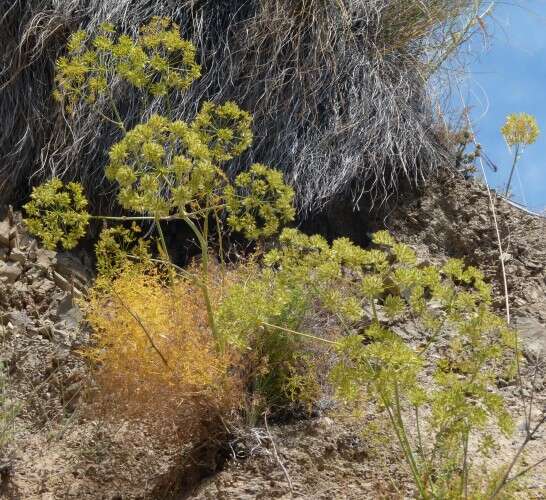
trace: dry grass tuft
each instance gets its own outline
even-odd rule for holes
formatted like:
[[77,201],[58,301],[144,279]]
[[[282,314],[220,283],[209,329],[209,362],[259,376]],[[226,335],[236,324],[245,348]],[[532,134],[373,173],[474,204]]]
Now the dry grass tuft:
[[81,106],[70,125],[51,99],[54,59],[60,55],[68,35],[80,26],[92,30],[104,21],[111,21],[133,35],[152,15],[171,17],[185,29],[185,35],[196,44],[206,75],[184,95],[173,95],[169,104],[163,97],[147,102],[120,83],[113,88],[119,108],[135,123],[155,112],[171,111],[172,117],[191,118],[203,98],[219,102],[233,100],[253,114],[255,139],[251,152],[229,168],[236,171],[255,161],[283,169],[297,191],[299,208],[306,211],[318,210],[334,198],[350,194],[355,202],[364,194],[371,200],[381,200],[394,191],[402,177],[419,184],[444,165],[449,153],[435,133],[434,97],[427,82],[429,76],[480,24],[470,22],[480,10],[481,0],[201,0],[160,1],[134,0],[16,0],[0,6],[0,46],[5,47],[0,72],[0,115],[4,124],[0,137],[0,186],[5,201],[24,195],[26,178],[36,182],[54,175],[83,181],[95,201],[113,199],[102,181],[105,152],[118,137],[112,126]]

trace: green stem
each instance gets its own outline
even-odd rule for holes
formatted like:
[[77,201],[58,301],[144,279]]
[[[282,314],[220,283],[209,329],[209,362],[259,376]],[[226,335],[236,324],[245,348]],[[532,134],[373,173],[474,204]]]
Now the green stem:
[[156,218],[154,222],[158,232],[160,238],[160,242],[161,250],[164,255],[163,258],[167,262],[169,271],[169,277],[171,285],[174,285],[175,279],[172,266],[171,265],[171,259],[168,252],[168,248],[166,242],[162,229],[160,219]]
[[463,471],[461,484],[460,489],[460,496],[466,500],[468,497],[468,486],[469,470],[470,466],[468,458],[468,454],[469,432],[467,428],[464,433],[463,444]]
[[159,237],[160,237],[161,249],[164,254],[165,259],[168,263],[172,263],[169,255],[165,237],[163,232],[161,226],[160,220],[156,218],[154,221],[154,223],[158,231]]
[[209,325],[216,340],[218,349],[220,353],[223,353],[225,349],[225,341],[222,337],[216,325],[212,303],[210,299],[208,284],[208,245],[206,240],[200,230],[195,224],[187,215],[183,215],[182,219],[186,222],[197,238],[201,248],[202,257],[202,280],[203,282],[201,288],[206,306]]
[[123,133],[126,134],[126,129],[116,104],[111,92],[108,93],[109,101],[110,103],[115,116],[117,120],[117,124]]
[[209,221],[210,211],[209,209],[205,209],[205,211],[203,219],[203,230],[202,235],[203,233],[203,237],[208,243],[209,227]]
[[420,494],[423,499],[428,499],[429,497],[423,484],[421,476],[407,435],[402,417],[398,382],[396,379],[394,383],[395,395],[395,414],[397,423],[399,427],[399,439],[401,439],[401,444],[405,452],[406,458],[412,470],[413,475]]
[[[178,272],[182,276],[190,281],[197,286],[201,287],[202,285],[201,281],[196,277],[184,269],[171,262],[168,262],[162,259],[146,258],[147,261],[164,265],[168,265]],[[129,254],[126,256],[130,259],[139,261],[143,258],[135,255]]]
[[505,193],[505,197],[508,197],[509,190],[511,185],[512,178],[515,170],[516,165],[519,159],[520,151],[520,144],[517,144],[516,146],[514,158],[508,182]]
[[225,269],[225,262],[223,244],[223,240],[221,227],[221,223],[219,217],[219,215],[216,209],[214,209],[214,214],[216,225],[216,229],[218,238],[219,248],[219,255],[221,264],[223,269]]
[[[184,216],[176,214],[172,215],[159,217],[155,216],[110,216],[94,215],[90,215],[90,219],[98,220],[123,221],[155,221],[157,220],[165,222],[179,220],[184,220]],[[223,204],[199,210],[185,214],[186,217],[191,217],[196,215],[200,215],[207,211],[214,209],[224,208],[226,204]]]
[[419,450],[423,463],[426,463],[425,453],[424,450],[421,432],[420,423],[419,412],[419,408],[418,406],[414,406],[415,415],[416,419],[416,425],[417,435]]
[[164,221],[178,220],[181,218],[178,216],[166,216],[162,217],[146,216],[105,216],[91,215],[90,218],[93,219],[98,220],[123,221],[157,221],[155,220]]
[[268,327],[277,329],[284,332],[303,337],[311,339],[325,343],[338,346],[340,342],[333,341],[316,336],[300,332],[283,327],[271,324],[266,322],[262,322],[262,325]]
[[374,320],[378,323],[379,323],[378,315],[377,310],[375,303],[375,299],[373,298],[371,298],[372,313],[373,313]]

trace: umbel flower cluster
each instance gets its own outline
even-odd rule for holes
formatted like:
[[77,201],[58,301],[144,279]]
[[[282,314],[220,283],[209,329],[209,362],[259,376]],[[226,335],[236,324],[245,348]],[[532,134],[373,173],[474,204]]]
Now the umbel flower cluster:
[[58,59],[56,66],[56,79],[57,88],[54,95],[58,100],[66,102],[69,112],[82,99],[89,104],[94,103],[100,95],[108,93],[113,80],[117,78],[154,96],[162,96],[173,90],[186,90],[201,73],[201,69],[195,60],[196,50],[192,43],[181,38],[179,26],[166,18],[155,17],[141,28],[139,36],[135,39],[123,34],[118,36],[113,25],[106,23],[101,25],[96,36],[90,36],[85,30],[79,30],[72,35],[67,45],[67,55]]
[[[152,96],[162,96],[174,90],[185,90],[200,74],[200,68],[195,59],[196,49],[189,41],[181,39],[179,27],[169,19],[153,18],[134,39],[126,35],[118,35],[112,25],[101,25],[98,35],[91,37],[84,30],[74,33],[67,44],[68,56],[58,59],[55,96],[70,109],[82,101],[92,106],[103,93],[112,106],[112,114],[123,135],[110,149],[106,177],[118,186],[118,201],[123,208],[141,218],[145,216],[158,223],[162,220],[183,219],[196,231],[196,220],[226,214],[228,225],[251,239],[273,235],[285,223],[294,219],[293,190],[285,184],[281,173],[263,165],[254,165],[231,181],[224,171],[224,164],[243,153],[252,143],[252,117],[231,101],[220,105],[206,101],[193,121],[173,120],[165,116],[156,115],[128,130],[111,94],[112,80],[120,79]],[[59,244],[68,249],[74,247],[84,234],[89,218],[81,186],[73,183],[66,186],[57,178],[34,190],[31,201],[27,206],[27,224],[31,232],[41,237],[47,247],[54,248]]]
[[120,185],[119,201],[123,208],[140,213],[152,213],[159,217],[168,215],[174,211],[184,211],[186,207],[204,200],[216,204],[221,202],[222,192],[226,184],[226,177],[220,166],[222,162],[233,158],[248,148],[252,140],[250,128],[251,118],[249,114],[241,110],[232,102],[220,106],[207,102],[193,122],[173,121],[155,114],[145,123],[138,125],[128,132],[123,139],[112,147],[109,154],[110,161],[106,169],[106,177]]
[[[277,339],[275,354],[269,352],[270,366],[254,386],[267,388],[292,387],[293,373],[278,361],[282,352],[291,365],[299,343],[317,342],[335,349],[336,359],[328,377],[343,400],[373,402],[386,412],[412,473],[421,498],[463,498],[451,494],[465,485],[468,478],[464,444],[474,439],[483,455],[491,452],[495,442],[490,430],[496,427],[505,435],[511,435],[513,424],[502,397],[492,390],[500,373],[509,380],[515,374],[511,361],[518,335],[491,311],[491,290],[480,271],[458,259],[450,259],[442,266],[420,263],[413,250],[384,231],[373,234],[374,248],[362,249],[346,238],[337,239],[331,245],[321,236],[308,236],[295,229],[286,229],[281,232],[278,247],[265,254],[265,267],[261,273],[233,286],[218,310],[219,324],[225,336],[246,348],[271,349],[272,338]],[[326,314],[339,322],[330,321],[328,330],[308,331],[309,315],[315,319]],[[409,323],[416,325],[411,340],[396,326]],[[307,379],[300,379],[299,398],[315,385]],[[426,431],[427,441],[421,440],[421,433]]]
[[42,239],[44,245],[48,248],[55,248],[59,242],[65,248],[73,248],[81,238],[85,235],[90,217],[87,211],[88,203],[84,195],[82,186],[72,182],[65,185],[58,179],[54,179],[49,182],[35,188],[31,196],[31,201],[25,205],[27,217],[26,222],[29,231]]
[[517,114],[512,114],[508,116],[505,123],[501,129],[501,132],[509,146],[521,145],[521,146],[533,144],[538,138],[540,131],[536,120],[533,116],[526,113],[519,113]]

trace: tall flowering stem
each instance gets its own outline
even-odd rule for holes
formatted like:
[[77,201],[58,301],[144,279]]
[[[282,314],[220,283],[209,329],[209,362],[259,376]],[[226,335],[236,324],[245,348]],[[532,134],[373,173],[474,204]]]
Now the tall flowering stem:
[[530,145],[537,141],[540,131],[536,119],[531,115],[523,113],[513,114],[508,116],[505,123],[501,129],[501,132],[509,148],[515,147],[514,153],[514,157],[504,197],[508,197],[513,175],[517,164],[526,145]]

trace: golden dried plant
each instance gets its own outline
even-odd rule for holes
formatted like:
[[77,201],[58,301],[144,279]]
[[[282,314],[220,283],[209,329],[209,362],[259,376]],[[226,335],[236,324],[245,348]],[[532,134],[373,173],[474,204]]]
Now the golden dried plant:
[[[233,364],[233,353],[219,353],[215,347],[215,341],[208,324],[206,310],[200,290],[184,278],[178,278],[168,287],[165,283],[165,277],[156,269],[141,265],[127,264],[114,280],[99,278],[85,305],[87,319],[94,331],[94,346],[84,351],[84,355],[96,365],[97,408],[106,410],[109,415],[116,415],[152,422],[154,431],[166,437],[176,435],[187,442],[201,439],[208,430],[212,421],[237,410],[240,391],[237,375],[229,369]],[[219,287],[211,286],[213,300],[219,300]]]

